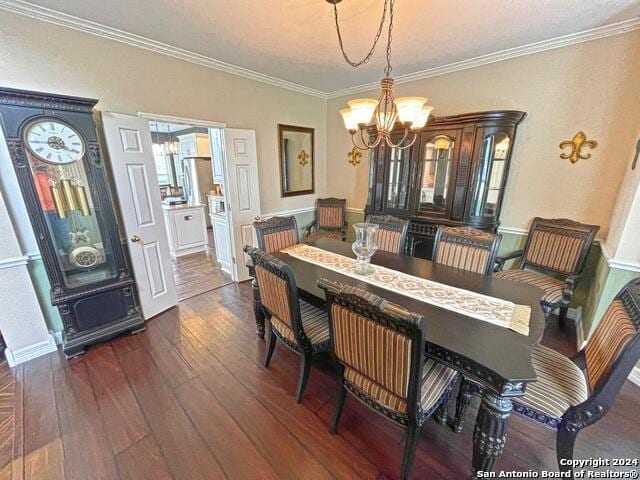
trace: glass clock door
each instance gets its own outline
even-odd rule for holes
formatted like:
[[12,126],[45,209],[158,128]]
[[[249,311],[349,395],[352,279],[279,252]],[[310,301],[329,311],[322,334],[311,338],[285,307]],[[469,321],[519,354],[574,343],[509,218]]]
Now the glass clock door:
[[27,133],[28,147],[26,151],[37,197],[66,286],[74,288],[116,277],[117,271],[110,242],[106,240],[99,221],[100,213],[95,206],[84,162],[84,143],[77,134],[68,132],[73,130],[69,125],[63,125],[64,130],[61,134],[53,130],[60,127],[42,121],[43,129],[31,128]]

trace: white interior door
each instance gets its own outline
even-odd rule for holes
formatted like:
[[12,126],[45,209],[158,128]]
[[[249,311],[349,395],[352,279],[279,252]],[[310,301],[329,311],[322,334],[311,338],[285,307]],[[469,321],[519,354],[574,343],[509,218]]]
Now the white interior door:
[[131,261],[144,318],[147,319],[177,304],[177,294],[171,264],[167,234],[161,206],[160,192],[152,149],[152,140],[147,120],[137,117],[112,113],[102,113],[102,117],[105,139],[125,232],[127,236]]
[[231,129],[226,128],[224,132],[225,148],[227,162],[226,181],[226,195],[230,217],[234,280],[239,282],[250,279],[246,265],[248,258],[242,249],[244,245],[255,245],[255,237],[252,222],[261,215],[255,130]]

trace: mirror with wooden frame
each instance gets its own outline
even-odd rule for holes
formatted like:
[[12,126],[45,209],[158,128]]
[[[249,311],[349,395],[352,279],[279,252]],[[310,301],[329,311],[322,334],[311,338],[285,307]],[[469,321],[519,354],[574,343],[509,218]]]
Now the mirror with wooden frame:
[[278,128],[280,167],[281,193],[282,197],[310,194],[314,193],[314,129],[310,128],[278,124]]

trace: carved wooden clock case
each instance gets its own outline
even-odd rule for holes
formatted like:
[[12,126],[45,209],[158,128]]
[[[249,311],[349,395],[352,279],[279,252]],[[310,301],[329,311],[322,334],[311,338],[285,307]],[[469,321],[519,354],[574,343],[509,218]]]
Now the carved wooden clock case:
[[135,287],[120,239],[106,173],[97,136],[92,110],[97,100],[0,88],[0,121],[51,286],[51,303],[58,308],[63,322],[63,348],[66,355],[73,356],[82,353],[87,346],[113,337],[121,333],[143,329],[145,325],[137,304]]

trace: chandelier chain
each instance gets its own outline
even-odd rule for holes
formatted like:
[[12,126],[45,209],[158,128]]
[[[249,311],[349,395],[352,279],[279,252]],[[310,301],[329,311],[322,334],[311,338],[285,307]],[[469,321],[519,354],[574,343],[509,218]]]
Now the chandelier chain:
[[[378,42],[381,36],[386,18],[387,6],[390,1],[393,6],[394,0],[384,0],[383,11],[382,17],[375,37],[371,49],[363,59],[357,62],[350,59],[345,50],[339,24],[337,3],[333,3],[334,9],[334,15],[337,34],[339,45],[343,56],[346,62],[353,67],[358,67],[369,62],[375,51]],[[390,71],[389,59],[390,55],[390,44],[387,47],[387,60],[389,71]],[[391,19],[393,15],[393,11],[391,8]],[[389,40],[391,33],[389,29]]]
[[394,15],[394,6],[395,0],[390,0],[389,15],[389,23],[387,45],[386,58],[387,64],[385,68],[385,76],[389,77],[392,70],[391,63],[391,53],[392,35]]

